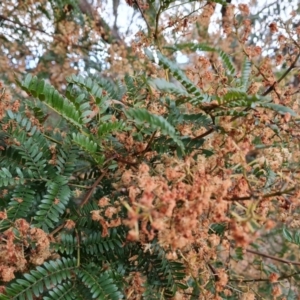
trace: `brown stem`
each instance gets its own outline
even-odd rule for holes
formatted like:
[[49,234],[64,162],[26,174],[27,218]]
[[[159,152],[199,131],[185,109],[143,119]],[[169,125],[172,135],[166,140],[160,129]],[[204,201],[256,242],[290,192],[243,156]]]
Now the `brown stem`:
[[[32,26],[24,24],[21,23],[21,22],[9,19],[6,17],[2,15],[0,15],[0,20],[2,19],[5,21],[9,22],[13,24],[18,25],[21,27],[23,27],[31,30],[34,31],[40,32],[60,42],[65,44],[65,40],[59,37],[48,33],[42,29]],[[81,45],[72,44],[72,47],[80,49],[90,50],[88,47],[80,46]]]
[[139,4],[137,0],[133,2],[137,5],[137,6],[145,22],[148,29],[148,33],[150,36],[151,30],[151,28],[146,18],[144,13]]
[[[297,187],[293,187],[285,190],[272,193],[260,196],[264,199],[276,196],[280,196],[288,193],[295,190],[296,188]],[[249,196],[240,197],[224,198],[225,201],[238,201],[251,200],[255,198],[257,198],[257,196],[251,195]]]
[[219,277],[216,272],[212,265],[209,263],[207,263],[208,266],[212,273],[214,277],[215,282],[216,281],[219,281]]
[[151,145],[157,132],[158,131],[154,131],[151,136],[149,142],[148,141],[147,145],[144,150],[143,150],[139,152],[134,153],[133,156],[144,154],[151,148]]
[[160,6],[158,11],[156,15],[155,26],[155,28],[154,37],[157,43],[158,43],[158,37],[159,23],[159,19],[161,12],[161,6]]
[[200,135],[193,138],[193,140],[198,140],[205,137],[206,136],[210,134],[215,131],[215,128],[212,128],[208,130],[204,133]]
[[[242,283],[253,282],[267,282],[271,280],[268,278],[257,278],[255,279],[229,279],[229,282],[238,282]],[[295,276],[300,274],[300,272],[296,272],[288,275],[284,275],[280,276],[277,280],[278,281],[284,280]]]
[[41,29],[28,25],[22,24],[21,22],[9,19],[6,17],[2,15],[0,15],[0,19],[2,19],[6,21],[22,27],[24,27],[34,31],[38,31],[43,33],[47,35],[52,37],[52,35]]
[[124,159],[120,157],[115,157],[114,159],[115,161],[123,163],[129,165],[133,166],[137,166],[139,164],[136,162],[131,162]]
[[268,88],[262,95],[262,96],[266,96],[267,95],[272,91],[274,90],[276,84],[280,83],[289,73],[295,66],[300,56],[300,54],[299,52],[296,58],[290,66],[283,75]]
[[65,222],[51,232],[49,235],[53,237],[54,235],[55,234],[60,231],[60,230],[64,228],[65,224]]
[[250,196],[236,197],[228,198],[224,198],[225,201],[242,201],[249,200],[253,200],[253,196],[251,194]]
[[284,259],[273,256],[259,252],[254,250],[246,249],[246,253],[247,252],[267,258],[280,262],[292,265],[299,265],[300,267],[300,262],[297,262]]
[[83,207],[88,201],[93,193],[93,192],[96,187],[100,182],[106,174],[106,172],[103,172],[99,177],[94,183],[90,189],[86,194],[83,200],[80,205],[80,207]]
[[169,28],[175,24],[187,18],[196,12],[203,8],[204,7],[200,7],[198,8],[195,10],[194,10],[188,14],[183,16],[183,17],[177,19],[175,23],[174,24],[165,26],[161,31],[163,31],[168,28]]

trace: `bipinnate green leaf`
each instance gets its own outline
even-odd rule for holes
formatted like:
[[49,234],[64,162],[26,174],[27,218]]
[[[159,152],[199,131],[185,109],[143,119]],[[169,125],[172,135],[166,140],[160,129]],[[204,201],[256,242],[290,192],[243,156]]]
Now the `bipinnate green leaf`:
[[184,145],[180,139],[177,135],[175,129],[166,119],[161,116],[152,114],[145,109],[130,109],[125,111],[126,116],[134,121],[139,124],[148,124],[153,130],[157,130],[161,131],[162,134],[170,136],[177,145],[182,149],[184,149]]
[[186,49],[192,51],[214,52],[218,53],[227,71],[233,76],[236,72],[235,68],[229,55],[222,50],[218,48],[212,47],[206,44],[188,43],[183,43],[181,44],[177,44],[171,47],[166,47],[175,50],[181,50]]
[[[9,169],[3,167],[1,168],[0,169],[0,187],[4,187],[12,185],[20,184],[24,184],[25,181],[24,178],[20,177],[14,177]],[[21,171],[18,167],[19,174],[22,175]]]
[[83,123],[80,111],[77,110],[75,106],[72,102],[65,98],[51,85],[45,81],[39,79],[35,76],[28,74],[22,82],[20,83],[20,87],[24,90],[40,100],[49,107],[64,118],[67,121],[78,128],[82,128]]
[[67,179],[63,176],[57,175],[54,180],[47,183],[47,190],[37,209],[36,214],[34,218],[36,227],[43,227],[46,231],[49,228],[54,228],[60,221],[60,217],[65,211],[71,196],[71,192],[70,187],[66,185]]
[[113,277],[111,273],[107,271],[102,273],[100,276],[94,276],[92,272],[87,265],[87,268],[83,267],[81,267],[79,272],[78,273],[79,276],[84,284],[89,288],[92,295],[92,299],[105,299],[118,300],[123,299],[123,295],[122,295],[114,281]]
[[150,83],[152,85],[157,89],[160,91],[172,94],[173,95],[178,96],[189,97],[189,94],[183,89],[179,86],[173,83],[161,78],[156,78],[158,79],[151,80]]
[[298,116],[296,112],[290,108],[289,107],[278,104],[272,103],[266,103],[262,102],[258,104],[260,105],[258,106],[262,107],[267,108],[275,111],[279,113],[285,115],[283,114],[289,113],[292,117],[296,117]]
[[247,90],[249,84],[249,80],[251,72],[251,68],[252,62],[245,58],[244,62],[243,63],[241,76],[240,81],[241,85],[241,89],[245,91]]
[[74,74],[67,78],[68,83],[74,83],[81,87],[81,88],[85,90],[92,95],[96,103],[100,106],[102,106],[107,99],[108,98],[104,96],[103,90],[99,84],[94,80],[89,77],[84,78],[83,76],[77,76]]
[[[196,103],[207,102],[210,100],[209,99],[208,95],[203,94],[201,90],[190,80],[180,68],[179,66],[171,61],[166,57],[163,55],[158,51],[156,51],[157,58],[158,60],[158,64],[171,73],[175,79],[177,79],[186,90],[189,95],[193,98],[193,102]],[[153,54],[150,50],[146,49],[145,52],[150,59],[155,62],[155,59]]]
[[5,295],[0,295],[0,299],[34,299],[41,296],[46,289],[48,290],[67,279],[71,279],[71,272],[76,270],[76,259],[66,258],[61,258],[63,259],[54,260],[46,262],[42,265],[37,267],[29,272],[23,275],[24,279],[17,279],[8,284],[5,290]]
[[282,230],[283,236],[287,241],[297,245],[300,246],[300,232],[298,230],[294,231],[291,230],[285,227]]
[[92,156],[96,163],[98,164],[102,164],[104,160],[104,156],[96,150],[100,150],[100,148],[98,144],[96,143],[91,135],[84,135],[80,133],[74,133],[72,134],[73,142],[75,143],[87,153]]

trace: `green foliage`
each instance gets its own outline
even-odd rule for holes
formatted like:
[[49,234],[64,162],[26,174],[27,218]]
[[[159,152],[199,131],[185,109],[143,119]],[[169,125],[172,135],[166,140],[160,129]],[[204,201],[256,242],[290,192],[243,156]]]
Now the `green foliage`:
[[135,121],[137,125],[145,125],[146,122],[153,130],[154,131],[159,130],[165,135],[169,135],[172,139],[179,147],[183,149],[183,144],[179,138],[176,134],[174,127],[165,120],[162,116],[154,115],[148,112],[147,110],[143,109],[131,109],[126,111],[126,115],[134,121]]
[[287,241],[295,244],[299,246],[300,246],[300,232],[298,231],[294,231],[287,229],[289,228],[284,227],[282,231],[283,232],[283,236]]
[[[152,249],[144,253],[141,251],[139,251],[138,258],[138,268],[147,274],[148,280],[149,290],[152,291],[163,289],[166,297],[173,297],[178,289],[188,289],[187,285],[183,283],[185,276],[185,267],[184,263],[168,261],[165,256],[165,251],[159,246],[154,244]],[[149,293],[146,289],[145,295]]]
[[212,234],[216,234],[222,236],[224,233],[226,229],[226,224],[224,223],[213,223],[215,224],[211,224],[209,233]]
[[36,267],[36,269],[32,270],[28,273],[24,274],[22,279],[18,279],[8,287],[7,287],[5,296],[1,296],[1,299],[33,299],[34,296],[38,297],[43,294],[44,290],[52,290],[54,286],[55,292],[59,292],[60,296],[64,291],[60,289],[55,288],[56,284],[60,284],[69,278],[71,278],[71,273],[76,270],[76,259],[68,259],[62,258],[64,259],[46,262],[45,261],[44,265]]
[[[138,271],[146,278],[145,287],[145,294],[158,295],[164,294],[166,298],[173,297],[176,291],[188,287],[184,284],[185,272],[183,263],[169,261],[166,257],[165,251],[157,245],[150,251],[143,251],[140,243],[126,243],[127,228],[122,225],[107,229],[91,218],[91,212],[99,209],[96,200],[105,195],[115,195],[111,180],[101,182],[89,196],[91,201],[79,208],[74,195],[79,191],[83,198],[89,193],[89,189],[102,174],[101,165],[107,170],[115,163],[109,154],[112,147],[118,148],[118,156],[127,151],[114,138],[114,133],[131,132],[134,125],[138,130],[140,135],[148,137],[159,132],[160,137],[155,137],[151,145],[154,149],[159,146],[161,138],[170,140],[164,151],[179,151],[183,156],[185,146],[189,152],[202,145],[203,140],[194,141],[177,133],[174,126],[181,122],[194,123],[198,126],[210,123],[204,114],[184,114],[178,121],[150,113],[145,109],[136,107],[126,108],[122,105],[117,109],[112,107],[102,88],[110,89],[109,94],[120,97],[120,90],[138,103],[141,98],[137,85],[141,88],[147,86],[145,78],[125,76],[123,88],[103,80],[99,82],[87,77],[73,76],[69,77],[65,96],[61,95],[53,87],[43,80],[28,75],[19,84],[22,89],[40,101],[38,108],[43,103],[54,112],[55,116],[63,128],[48,131],[30,120],[22,109],[18,112],[8,110],[4,121],[10,124],[4,137],[11,141],[0,153],[0,184],[8,190],[1,205],[1,210],[7,209],[8,220],[1,220],[0,227],[2,231],[8,229],[12,223],[20,219],[26,219],[33,227],[42,229],[45,233],[62,228],[50,245],[50,251],[59,254],[59,259],[47,261],[42,266],[31,266],[26,274],[18,274],[15,279],[9,283],[3,299],[32,299],[37,296],[46,299],[123,299],[126,284],[121,277]],[[28,108],[43,126],[46,119],[42,110],[36,110],[28,98]],[[75,222],[75,228],[67,230],[63,227],[69,219]],[[139,262],[133,263],[127,259],[132,255],[137,255]],[[92,106],[94,102],[98,112],[91,118]],[[110,121],[113,115],[122,116],[122,120]],[[36,246],[33,240],[27,251],[33,251]],[[126,217],[126,211],[122,210],[117,214],[122,217]],[[173,109],[174,116],[179,113],[175,105]],[[92,134],[90,128],[95,128]],[[111,197],[112,204],[115,196]]]
[[264,107],[275,111],[279,113],[284,115],[285,113],[289,113],[291,116],[296,117],[297,117],[297,113],[289,107],[278,104],[272,103],[268,103],[263,102],[259,103],[259,105],[260,107]]
[[66,185],[67,181],[65,177],[61,176],[57,176],[53,181],[46,184],[46,191],[38,207],[38,212],[37,210],[36,215],[34,218],[36,222],[36,226],[46,229],[50,228],[54,228],[56,224],[60,223],[60,217],[65,211],[67,206],[70,199],[71,193],[70,188]]
[[179,50],[184,49],[188,49],[191,51],[197,51],[210,52],[214,52],[218,53],[219,56],[223,63],[226,70],[227,71],[232,75],[234,75],[236,72],[235,68],[229,55],[224,52],[223,50],[216,48],[203,44],[195,44],[190,43],[186,44],[179,44],[174,46],[174,49]]
[[[155,54],[156,55],[158,60],[158,64],[168,71],[173,75],[175,79],[177,79],[182,86],[186,89],[187,93],[191,95],[193,103],[197,103],[208,102],[209,98],[208,96],[202,93],[200,89],[193,84],[187,77],[181,69],[174,63],[160,53],[160,52],[156,51]],[[149,50],[147,48],[146,52],[147,56],[153,61],[155,61],[155,57],[153,53]],[[170,86],[168,82],[168,86],[164,87],[164,91],[169,90]],[[162,88],[163,81],[162,83],[161,81],[160,87]],[[172,92],[172,89],[169,91]]]
[[178,97],[188,97],[189,95],[185,90],[171,82],[169,82],[164,79],[158,79],[158,78],[153,80],[149,83],[153,83],[154,86],[159,90],[163,92],[166,92]]
[[95,276],[93,270],[98,267],[95,265],[88,265],[84,268],[81,268],[79,274],[80,278],[84,284],[90,289],[91,297],[93,299],[97,298],[98,299],[113,299],[117,300],[123,298],[122,294],[114,283],[114,279],[112,274],[108,272],[104,272],[99,276]]
[[[203,93],[195,84],[191,82],[180,68],[174,63],[157,51],[154,53],[147,49],[146,53],[151,60],[155,62],[156,60],[155,56],[157,56],[158,64],[171,73],[174,77],[183,86],[169,82],[164,79],[159,78],[149,81],[153,86],[160,91],[169,94],[177,98],[176,102],[178,106],[186,102],[190,102],[194,105],[198,105],[207,113],[211,116],[216,117],[228,116],[237,117],[243,117],[249,114],[249,108],[254,109],[256,107],[264,107],[278,112],[281,114],[289,113],[290,115],[295,117],[297,115],[291,108],[278,104],[272,103],[265,97],[254,95],[248,95],[246,91],[249,84],[249,78],[251,70],[251,64],[246,60],[243,66],[242,75],[240,82],[240,87],[234,88],[229,88],[226,94],[222,97],[214,96],[220,105],[207,106],[213,99],[213,98]],[[236,72],[229,56],[221,50],[204,45],[198,44],[185,44],[181,45],[177,45],[174,49],[183,49],[187,48],[194,51],[198,50],[205,51],[217,52],[222,60],[225,67],[228,71],[228,78],[230,81],[232,76]],[[243,107],[247,109],[242,110]]]
[[[37,266],[30,262],[27,266],[28,272],[24,274],[16,273],[16,278],[7,284],[7,289],[0,299],[33,299],[37,297],[48,299],[123,299],[133,276],[138,273],[143,279],[143,298],[148,299],[172,299],[177,292],[190,288],[196,300],[201,294],[197,279],[190,275],[183,252],[178,251],[176,260],[167,259],[170,249],[159,245],[156,232],[147,245],[128,239],[128,227],[121,222],[111,225],[115,221],[123,220],[130,216],[124,199],[128,199],[129,189],[120,187],[116,178],[131,165],[137,170],[141,161],[150,164],[156,160],[160,164],[162,156],[173,155],[179,160],[191,154],[191,159],[197,160],[199,154],[209,158],[215,153],[214,144],[205,148],[206,136],[215,131],[227,134],[218,122],[223,116],[240,117],[246,116],[258,108],[270,109],[276,113],[297,116],[294,111],[282,105],[271,103],[267,97],[246,94],[250,79],[251,63],[244,61],[241,80],[233,80],[236,70],[229,56],[221,50],[204,45],[185,44],[176,46],[176,50],[188,48],[193,51],[217,52],[227,71],[226,75],[233,83],[222,96],[206,94],[186,76],[183,70],[160,52],[156,52],[159,65],[173,77],[169,80],[162,78],[149,78],[144,74],[126,75],[123,81],[114,82],[108,79],[77,76],[73,75],[68,78],[64,96],[44,80],[28,75],[19,84],[20,88],[28,93],[29,99],[25,100],[19,111],[7,110],[3,122],[7,125],[1,137],[4,144],[0,152],[0,187],[5,189],[0,206],[1,211],[7,212],[7,218],[0,221],[1,232],[12,227],[18,239],[15,244],[29,252],[39,250],[38,242],[30,239],[30,233],[23,241],[24,234],[16,224],[22,218],[33,228],[42,229],[49,238],[49,250],[57,259],[50,259],[50,254],[42,265]],[[260,188],[264,192],[272,192],[271,187],[276,184],[277,176],[267,164],[253,169],[250,175],[264,183]],[[210,236],[215,235],[222,239],[229,227],[227,223],[215,221],[209,225],[207,232]],[[58,127],[47,129],[43,104],[47,106]],[[290,242],[300,245],[299,234],[284,229],[283,235]],[[154,89],[159,93],[156,114],[148,110],[154,97]],[[230,176],[240,175],[244,171],[240,165],[231,170]],[[194,132],[199,130],[200,134],[190,135],[181,133],[184,125]],[[243,250],[237,247],[233,256],[237,260],[243,259]],[[187,170],[186,184],[193,181],[193,170]],[[106,209],[115,205],[119,208],[109,217]],[[211,278],[204,288],[215,291]],[[155,55],[148,50],[146,53],[152,62],[156,61]],[[151,218],[145,214],[146,228],[151,225]],[[107,197],[107,203],[99,205],[101,197]],[[143,144],[143,151],[130,146]],[[147,150],[152,156],[146,159]],[[172,2],[164,1],[166,7]],[[175,210],[182,204],[178,201]],[[199,246],[192,245],[196,252]],[[32,96],[35,100],[37,105],[33,105]],[[157,170],[153,168],[151,172],[156,174]]]
[[11,172],[6,168],[1,168],[0,171],[0,187],[2,187],[17,184],[24,184],[25,180],[21,177],[23,177],[23,175],[20,169],[18,167],[15,171],[19,174],[20,178],[13,178],[13,176]]
[[248,87],[250,75],[251,73],[251,61],[245,58],[242,68],[242,71],[240,80],[241,88],[242,90],[246,91]]
[[59,94],[59,93],[54,87],[47,83],[43,80],[40,80],[36,77],[29,74],[25,78],[20,84],[20,85],[24,90],[43,101],[46,105],[52,109],[73,125],[79,128],[82,128],[84,115],[83,117],[80,112],[71,101],[69,101],[65,98]]
[[[35,200],[37,196],[36,192],[32,189],[32,185],[29,185],[25,186],[22,184],[17,186],[11,194],[11,199],[8,203],[7,205],[9,209],[8,210],[8,216],[10,220],[17,220],[18,218],[22,218],[24,215],[29,216],[31,215],[33,207],[37,204]],[[23,199],[20,202],[19,199]]]

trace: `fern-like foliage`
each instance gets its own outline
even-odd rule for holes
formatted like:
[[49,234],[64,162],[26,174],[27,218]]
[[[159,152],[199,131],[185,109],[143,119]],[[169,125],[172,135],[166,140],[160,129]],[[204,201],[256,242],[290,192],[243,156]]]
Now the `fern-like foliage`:
[[179,86],[174,84],[174,83],[166,81],[165,79],[158,79],[158,78],[151,81],[149,82],[151,83],[159,90],[165,92],[166,92],[178,97],[189,97],[189,93],[183,89]]
[[68,232],[63,232],[59,237],[59,243],[52,243],[52,248],[61,253],[64,254],[70,255],[77,251],[79,245],[77,240],[76,235],[73,234]]
[[[191,94],[194,103],[208,102],[209,101],[209,97],[207,95],[203,94],[201,90],[192,82],[191,82],[180,68],[174,63],[157,51],[155,53],[157,57],[159,65],[160,65],[165,69],[169,70],[169,71],[179,82],[186,90],[188,94]],[[151,60],[155,62],[155,57],[151,51],[147,49],[146,53]],[[163,89],[170,89],[167,87]],[[170,86],[169,83],[168,86]]]
[[43,299],[48,300],[54,300],[61,299],[70,300],[74,299],[74,295],[76,298],[76,299],[81,299],[77,297],[76,297],[74,291],[74,285],[76,284],[70,281],[68,281],[64,282],[64,283],[56,285],[53,289],[49,290],[49,294],[48,296],[44,296]]
[[251,72],[251,62],[247,59],[245,59],[243,63],[241,75],[240,81],[241,87],[242,90],[246,91],[248,87],[249,83],[249,80]]
[[0,171],[0,187],[3,187],[11,185],[20,184],[24,184],[25,181],[24,178],[23,174],[19,168],[18,168],[14,171],[21,177],[19,178],[14,178],[11,172],[6,168],[1,168]]
[[34,217],[36,226],[41,227],[47,230],[49,228],[54,228],[55,225],[60,222],[60,216],[64,213],[70,199],[71,193],[70,189],[67,185],[66,177],[61,176],[57,176],[56,179],[45,185],[47,189],[45,194],[38,207],[38,211]]
[[197,51],[210,52],[214,52],[218,53],[218,54],[224,65],[224,66],[228,72],[233,76],[236,72],[235,68],[229,55],[222,50],[218,48],[212,47],[208,45],[204,44],[184,43],[186,44],[178,44],[171,47],[166,47],[174,51],[175,50],[182,50],[187,49],[190,51]]
[[36,192],[32,189],[32,185],[28,184],[24,185],[20,183],[14,190],[11,196],[11,199],[7,206],[8,206],[9,210],[8,211],[8,216],[10,220],[16,220],[26,215],[30,216],[32,211],[32,210],[36,204],[35,197],[36,199]]
[[[71,77],[67,78],[67,81],[71,84],[75,84],[77,85],[88,92],[92,97],[96,104],[103,109],[103,107],[105,104],[107,99],[104,95],[102,88],[100,87],[96,81],[88,77],[86,78],[81,77],[83,76],[78,76],[72,75]],[[80,104],[80,108],[84,117],[87,117],[87,114],[92,112],[90,111],[86,111],[86,108],[89,107],[88,103],[84,102],[84,94],[82,94],[77,97],[76,102]],[[85,118],[85,123],[89,122],[91,118]]]
[[289,242],[297,245],[300,246],[300,232],[298,231],[294,231],[289,229],[285,227],[284,227],[282,231],[283,233],[283,237]]
[[126,91],[124,85],[119,82],[115,82],[112,80],[107,78],[101,77],[95,77],[97,78],[93,78],[97,83],[108,95],[111,99],[121,100],[122,97]]
[[[161,156],[175,154],[179,160],[190,154],[195,160],[199,154],[209,157],[215,149],[204,148],[206,136],[215,130],[224,131],[216,122],[220,116],[243,117],[256,108],[270,109],[280,114],[296,115],[291,109],[271,102],[268,98],[247,94],[251,67],[249,61],[244,63],[241,81],[234,81],[235,68],[229,56],[221,50],[203,45],[188,44],[175,47],[188,47],[194,51],[217,52],[227,71],[226,75],[234,83],[222,96],[205,94],[197,85],[193,83],[179,66],[160,53],[156,53],[158,64],[172,75],[170,81],[163,78],[147,78],[145,74],[126,75],[122,81],[114,82],[108,79],[87,77],[73,75],[68,78],[64,96],[44,80],[28,75],[18,85],[31,96],[24,102],[19,110],[7,110],[3,120],[5,132],[0,135],[0,165],[1,211],[0,230],[5,235],[13,231],[15,239],[12,243],[6,235],[2,242],[4,250],[10,245],[22,252],[26,273],[14,272],[15,279],[9,282],[0,299],[124,299],[133,274],[139,274],[143,279],[144,299],[172,299],[177,292],[191,287],[196,296],[201,294],[194,279],[190,279],[182,257],[173,262],[167,258],[168,251],[157,243],[156,232],[146,248],[141,242],[128,239],[128,229],[122,221],[128,217],[128,210],[124,207],[129,196],[127,188],[120,187],[120,174],[131,167],[138,169],[141,162],[150,163],[157,158],[161,163]],[[263,179],[265,185],[261,187],[268,192],[270,186],[276,183],[277,177],[267,166],[253,171],[252,175]],[[38,267],[29,258],[40,251],[42,242],[35,237],[33,232],[43,233],[43,241],[48,240],[45,261]],[[146,108],[154,94],[153,89],[159,90],[158,108],[157,113],[152,113]],[[209,233],[222,235],[226,228],[224,224],[213,224]],[[182,129],[186,125],[194,132],[199,131],[199,135],[186,135]],[[55,126],[48,128],[45,120],[49,113]],[[145,51],[151,61],[157,61],[153,53]],[[299,239],[293,235],[289,241]]]
[[122,248],[122,240],[115,230],[115,234],[113,233],[111,234],[109,238],[103,238],[101,234],[102,233],[94,233],[89,235],[84,239],[82,243],[83,249],[84,252],[89,255],[101,255],[105,254],[109,256],[110,252],[113,253],[115,248]]
[[147,284],[150,288],[150,290],[164,290],[165,297],[173,297],[175,294],[178,288],[186,290],[187,286],[184,282],[185,274],[185,268],[184,264],[177,262],[172,262],[167,260],[165,256],[165,251],[159,246],[154,244],[152,250],[148,252],[144,253],[140,250],[139,254],[138,263],[138,268],[142,270],[147,276]]
[[78,109],[76,109],[75,105],[62,96],[55,88],[43,80],[40,80],[36,77],[28,74],[24,80],[20,84],[23,89],[34,96],[38,98],[49,107],[52,109],[73,125],[81,129],[84,122],[83,121],[83,117]]
[[183,144],[176,134],[174,127],[165,120],[162,116],[154,115],[143,109],[131,109],[126,111],[126,115],[133,120],[139,125],[144,125],[146,121],[148,125],[155,130],[160,130],[163,134],[168,135],[172,138],[172,139],[179,147],[183,149]]
[[124,298],[122,294],[119,290],[117,286],[114,282],[113,274],[109,272],[104,272],[99,276],[94,276],[93,270],[98,266],[91,264],[81,268],[79,274],[80,278],[85,285],[90,289],[91,297],[93,299],[114,299],[116,300]]
[[193,51],[213,52],[215,52],[219,54],[219,56],[223,63],[227,71],[232,75],[234,75],[236,72],[235,68],[229,55],[222,50],[217,48],[212,47],[204,44],[194,44],[188,43],[186,44],[180,44],[175,46],[178,50],[185,49],[189,49]]
[[99,125],[98,132],[98,137],[100,137],[102,138],[106,136],[110,133],[117,132],[117,131],[121,131],[124,127],[124,123],[121,121],[115,121],[117,122],[112,122],[102,123]]
[[[0,299],[33,299],[34,297],[38,297],[43,294],[45,290],[50,290],[58,284],[60,284],[69,278],[71,278],[71,272],[76,270],[76,259],[64,259],[59,260],[51,261],[44,263],[44,265],[36,267],[36,269],[32,270],[28,273],[24,274],[22,279],[17,279],[15,283],[6,288],[6,296],[2,295]],[[61,290],[60,295],[64,292]]]
[[285,113],[289,113],[291,116],[296,117],[297,117],[297,113],[292,109],[286,106],[269,102],[260,102],[259,105],[261,107],[267,108],[269,109],[277,112],[284,115]]
[[[261,107],[268,108],[283,114],[288,113],[292,116],[296,116],[296,114],[291,108],[269,102],[265,97],[259,96],[249,96],[246,91],[249,83],[249,77],[251,70],[251,65],[249,62],[245,61],[243,68],[243,74],[241,80],[241,87],[229,89],[225,95],[221,97],[216,97],[216,99],[219,103],[219,106],[208,107],[206,103],[211,101],[210,97],[204,95],[198,87],[190,81],[181,69],[167,58],[160,53],[156,51],[154,55],[149,49],[145,52],[151,60],[156,61],[155,54],[157,57],[158,63],[165,69],[169,70],[171,73],[185,89],[185,90],[178,86],[163,79],[156,79],[151,81],[154,86],[161,91],[166,92],[179,97],[179,105],[185,102],[189,102],[195,105],[200,105],[204,111],[209,113],[213,117],[229,116],[238,117],[242,117],[248,115],[248,110],[240,109],[244,107],[249,108]],[[175,49],[181,49],[188,48],[195,51],[197,50],[215,52],[219,53],[220,57],[224,64],[230,75],[234,75],[236,71],[229,56],[221,50],[204,45],[198,44],[185,44],[181,45],[177,45]]]

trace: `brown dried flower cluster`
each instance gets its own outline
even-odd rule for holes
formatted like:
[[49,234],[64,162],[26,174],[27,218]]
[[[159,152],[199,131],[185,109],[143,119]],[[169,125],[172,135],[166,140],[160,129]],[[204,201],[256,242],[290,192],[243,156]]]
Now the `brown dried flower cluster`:
[[[8,229],[1,234],[0,253],[0,280],[4,282],[8,282],[15,278],[15,273],[19,271],[23,273],[27,271],[30,264],[37,265],[41,265],[51,256],[50,247],[50,237],[42,230],[38,228],[31,228],[29,223],[23,219],[18,219],[11,228]],[[5,215],[2,211],[1,215],[2,215],[1,219],[5,219]]]

